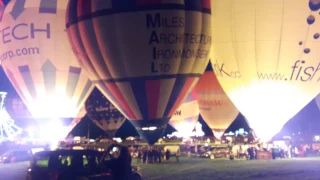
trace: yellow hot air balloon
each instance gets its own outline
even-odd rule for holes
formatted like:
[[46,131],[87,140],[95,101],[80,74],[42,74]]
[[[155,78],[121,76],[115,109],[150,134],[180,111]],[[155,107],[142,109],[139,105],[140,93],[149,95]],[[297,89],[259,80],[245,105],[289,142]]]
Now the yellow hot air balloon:
[[93,89],[93,84],[88,78],[87,74],[82,69],[73,53],[65,31],[65,22],[66,10],[68,1],[64,0],[13,0],[7,6],[3,15],[0,25],[1,36],[0,41],[0,46],[2,66],[7,76],[14,87],[27,106],[34,118],[43,119],[58,119],[63,120],[67,118],[72,119],[77,115],[84,102],[89,94]]
[[195,87],[195,92],[196,92],[199,105],[200,113],[202,117],[207,124],[212,130],[214,135],[217,139],[221,139],[221,137],[225,131],[231,124],[235,119],[239,113],[238,109],[234,105],[226,94],[223,90],[216,77],[213,71],[211,63],[209,63],[206,70]]
[[150,144],[154,144],[162,136],[171,117],[182,101],[198,80],[203,73],[208,61],[211,44],[211,11],[210,0],[80,0],[70,0],[67,16],[67,32],[75,53],[79,58],[83,67],[88,71],[90,77],[96,84],[98,88],[125,116],[136,128],[140,135]]
[[194,129],[199,117],[199,106],[194,92],[190,92],[187,97],[183,100],[183,102],[180,106],[175,112],[169,122],[169,124],[179,132],[182,136],[186,137],[191,136],[192,130]]
[[320,55],[319,49],[320,45],[319,33],[320,23],[317,19],[319,17],[320,1],[318,0],[239,0],[212,0],[212,6],[215,10],[212,15],[213,48],[211,61],[213,65],[214,71],[221,85],[234,104],[247,119],[251,127],[261,139],[268,140],[280,130],[284,124],[314,98],[319,93],[320,65],[319,59]]

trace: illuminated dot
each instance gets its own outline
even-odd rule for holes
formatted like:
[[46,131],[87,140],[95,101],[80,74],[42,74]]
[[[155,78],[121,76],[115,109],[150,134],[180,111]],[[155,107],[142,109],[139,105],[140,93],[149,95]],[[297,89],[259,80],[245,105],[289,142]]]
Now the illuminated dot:
[[308,16],[307,21],[308,24],[310,25],[314,23],[315,21],[315,17],[313,15],[309,15],[311,16]]
[[317,32],[315,35],[314,33],[314,39],[318,39],[320,36],[319,32],[318,34]]
[[300,40],[299,45],[302,45],[304,43],[301,41]]
[[310,49],[309,48],[305,48],[304,51],[304,53],[308,54],[310,51]]

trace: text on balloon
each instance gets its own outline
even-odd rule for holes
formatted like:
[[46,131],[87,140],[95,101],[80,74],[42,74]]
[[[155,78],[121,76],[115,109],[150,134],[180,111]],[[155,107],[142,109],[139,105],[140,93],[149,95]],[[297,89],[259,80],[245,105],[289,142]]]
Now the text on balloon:
[[6,60],[10,60],[15,57],[17,56],[32,55],[40,54],[40,49],[37,47],[30,47],[28,48],[23,48],[17,49],[13,51],[14,50],[8,51],[6,52],[1,55],[0,56],[0,61],[2,62]]
[[51,36],[50,31],[50,24],[48,23],[46,23],[44,27],[36,27],[35,23],[25,24],[27,23],[20,23],[15,25],[7,27],[6,27],[0,30],[2,44],[4,44],[12,42],[14,40],[22,40],[30,38],[33,39],[40,36],[43,38],[44,37],[48,39],[50,39]]
[[228,105],[230,104],[226,101],[222,100],[198,100],[199,106],[201,107],[205,107],[203,106],[208,107],[212,107],[223,106]]
[[176,110],[178,111],[175,111],[173,115],[176,116],[181,116],[182,112],[181,114],[181,110]]
[[154,60],[157,59],[167,60],[172,59],[206,59],[208,56],[209,55],[209,51],[208,50],[194,49],[158,49],[155,47],[153,47],[153,56]]

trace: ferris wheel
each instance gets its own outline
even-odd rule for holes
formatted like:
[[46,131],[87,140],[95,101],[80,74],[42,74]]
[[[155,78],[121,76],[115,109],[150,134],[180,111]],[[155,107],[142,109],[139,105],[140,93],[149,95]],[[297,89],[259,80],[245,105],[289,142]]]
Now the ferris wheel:
[[6,97],[7,93],[5,92],[0,92],[0,140],[6,139],[7,138],[9,139],[13,138],[22,132],[22,129],[14,124],[14,121],[10,116],[6,110],[4,106],[4,100]]

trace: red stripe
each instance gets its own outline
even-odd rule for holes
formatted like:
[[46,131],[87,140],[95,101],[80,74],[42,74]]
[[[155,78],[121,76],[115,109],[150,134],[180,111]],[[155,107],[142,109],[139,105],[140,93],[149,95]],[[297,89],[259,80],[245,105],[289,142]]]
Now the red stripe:
[[125,112],[129,113],[127,114],[130,119],[131,120],[135,120],[136,118],[133,112],[122,95],[119,89],[116,84],[117,83],[105,83],[105,84],[108,89],[119,103],[121,107],[118,108],[122,108],[124,111]]
[[201,0],[202,2],[202,7],[207,9],[211,9],[211,1],[209,0]]
[[171,117],[178,107],[183,99],[187,94],[195,79],[195,77],[192,77],[187,79],[185,84],[183,88],[182,89],[181,94],[180,92],[179,96],[176,101],[172,109],[170,110],[169,117]]
[[162,0],[136,0],[136,4],[138,5],[151,4],[162,4]]
[[154,119],[156,118],[157,114],[158,104],[160,93],[160,87],[161,81],[159,80],[149,80],[151,81],[146,81],[145,85],[146,89],[147,100],[148,106],[149,118]]
[[79,0],[78,2],[78,6],[76,7],[78,7],[77,11],[78,17],[81,16],[86,15],[91,13],[91,1],[89,0]]

